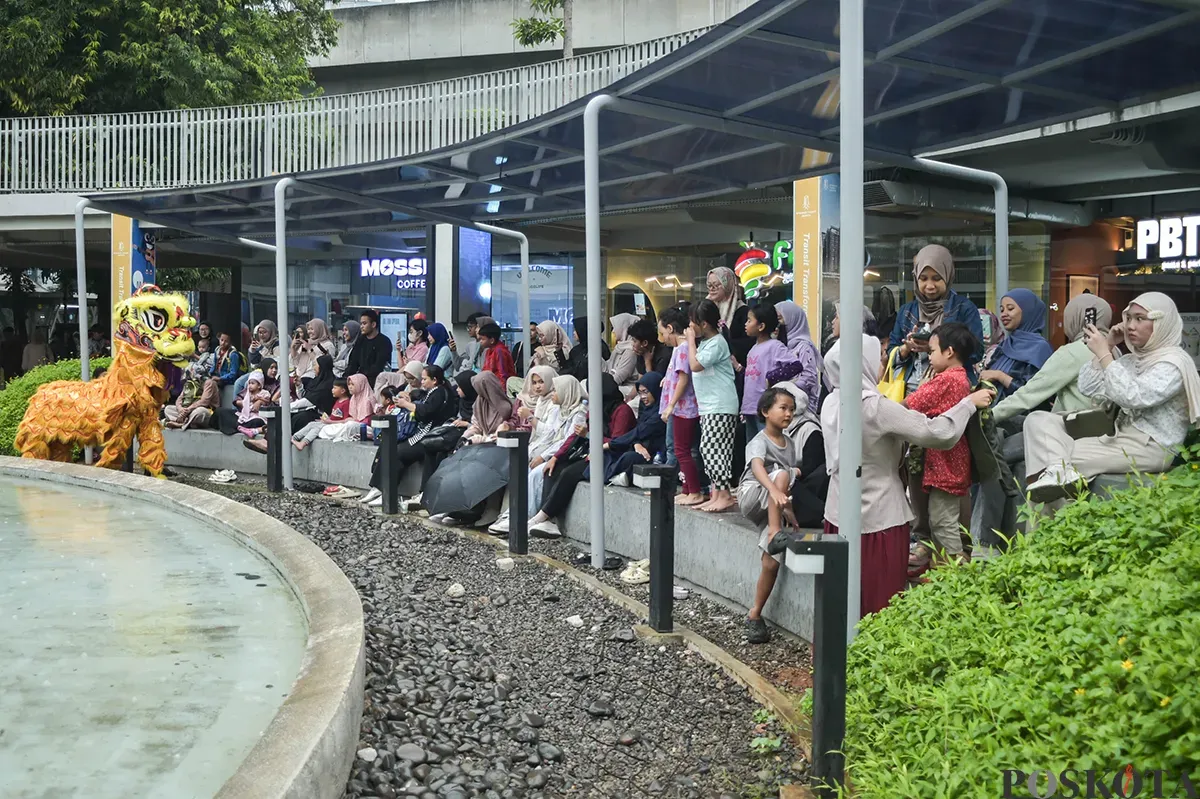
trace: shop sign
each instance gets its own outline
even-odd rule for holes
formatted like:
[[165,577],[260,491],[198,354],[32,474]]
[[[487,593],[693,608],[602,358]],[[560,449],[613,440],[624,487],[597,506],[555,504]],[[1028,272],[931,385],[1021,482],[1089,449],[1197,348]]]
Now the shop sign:
[[752,242],[740,242],[743,252],[736,260],[734,270],[743,289],[747,300],[754,299],[771,287],[778,284],[790,284],[793,280],[793,247],[791,241],[781,240],[771,245],[759,245]]
[[397,277],[396,288],[403,290],[425,290],[426,286],[427,264],[425,258],[398,259],[362,259],[360,263],[360,272],[362,277]]
[[[1160,260],[1164,271],[1200,269],[1200,242],[1197,235],[1200,230],[1200,215],[1189,216],[1139,220],[1136,224],[1136,251],[1138,261],[1152,260]],[[1155,248],[1155,255],[1150,255],[1151,247]]]

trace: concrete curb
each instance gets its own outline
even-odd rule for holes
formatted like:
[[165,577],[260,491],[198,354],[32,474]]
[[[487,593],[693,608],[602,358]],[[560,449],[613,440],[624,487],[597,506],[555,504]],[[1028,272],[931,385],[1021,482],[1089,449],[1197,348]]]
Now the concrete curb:
[[291,588],[305,613],[308,629],[308,642],[298,676],[278,712],[237,771],[225,782],[217,796],[223,799],[331,799],[342,796],[355,756],[364,701],[365,649],[362,608],[356,589],[322,550],[292,528],[248,506],[201,489],[127,473],[56,462],[0,457],[0,474],[41,481],[82,486],[165,505],[208,524],[269,560]]
[[[801,714],[781,691],[760,674],[725,650],[689,628],[675,624],[673,635],[679,637],[687,647],[721,669],[732,679],[747,689],[755,700],[764,706],[781,721],[791,735],[793,743],[811,762],[812,752],[810,720]],[[595,577],[547,555],[533,552],[526,556],[516,556],[508,552],[507,540],[464,528],[439,525],[421,517],[407,515],[384,518],[412,520],[432,529],[454,532],[466,538],[489,545],[508,556],[520,560],[532,560],[563,574],[573,581],[632,613],[643,621],[649,616],[649,609],[647,605],[602,582]]]

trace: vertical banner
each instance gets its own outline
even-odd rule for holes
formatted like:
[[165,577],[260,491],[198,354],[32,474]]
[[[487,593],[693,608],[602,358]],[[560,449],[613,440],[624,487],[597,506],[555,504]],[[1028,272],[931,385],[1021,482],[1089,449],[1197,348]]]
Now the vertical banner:
[[794,279],[793,299],[807,314],[816,341],[820,337],[822,261],[821,252],[820,177],[812,177],[794,181],[793,190],[794,242],[793,250],[794,266]]
[[[111,215],[111,226],[112,245],[111,254],[111,296],[113,307],[131,294],[131,274],[135,247],[134,236],[134,220],[125,216]],[[115,322],[111,306],[108,310],[110,318],[110,340],[116,335]]]
[[134,293],[146,284],[156,284],[156,236],[154,232],[141,230],[137,220],[133,220],[132,226],[133,240],[138,244],[132,255],[130,286],[130,292]]

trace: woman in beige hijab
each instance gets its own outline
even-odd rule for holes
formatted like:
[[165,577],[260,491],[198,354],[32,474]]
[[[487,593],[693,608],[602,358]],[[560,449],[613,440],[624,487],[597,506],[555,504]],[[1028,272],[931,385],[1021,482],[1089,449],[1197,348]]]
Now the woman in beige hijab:
[[[1071,495],[1077,486],[1101,474],[1156,473],[1169,469],[1190,428],[1200,420],[1200,377],[1193,359],[1181,346],[1183,323],[1173,301],[1166,294],[1151,292],[1140,295],[1124,310],[1123,321],[1104,333],[1095,325],[1086,325],[1085,341],[1093,357],[1081,367],[1078,377],[1079,392],[1096,401],[1109,403],[1119,408],[1115,435],[1074,439],[1066,432],[1064,417],[1043,411],[1029,414],[1024,429],[1028,475],[1040,475],[1027,487],[1031,501],[1048,503]],[[1118,346],[1129,348],[1129,354],[1121,355]]]

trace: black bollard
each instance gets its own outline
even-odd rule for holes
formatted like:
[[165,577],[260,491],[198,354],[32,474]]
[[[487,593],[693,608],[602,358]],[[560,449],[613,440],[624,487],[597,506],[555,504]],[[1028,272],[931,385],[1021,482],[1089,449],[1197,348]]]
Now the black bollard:
[[818,796],[833,798],[844,783],[844,754],[847,644],[848,542],[840,536],[818,535],[797,538],[777,533],[768,548],[770,554],[787,551],[784,564],[791,572],[815,575],[813,647],[816,655],[813,666],[812,764],[811,785]]
[[649,626],[658,633],[669,633],[673,631],[674,511],[675,482],[677,478],[677,469],[669,466],[647,464],[634,466],[634,486],[649,489],[651,496],[650,523],[650,577]]
[[398,491],[398,482],[400,478],[398,459],[398,426],[397,417],[393,415],[380,415],[372,418],[371,423],[378,445],[379,470],[378,468],[380,488],[382,495],[382,513],[393,516],[399,512]]
[[280,406],[265,406],[260,409],[260,416],[266,420],[265,434],[265,440],[267,444],[266,461],[266,479],[267,489],[272,492],[283,492],[282,463],[282,458],[285,454],[282,440],[282,427],[280,419]]
[[499,434],[497,445],[509,449],[509,530],[508,534],[509,550],[511,554],[526,555],[528,551],[528,445],[531,434],[527,431],[507,431]]

